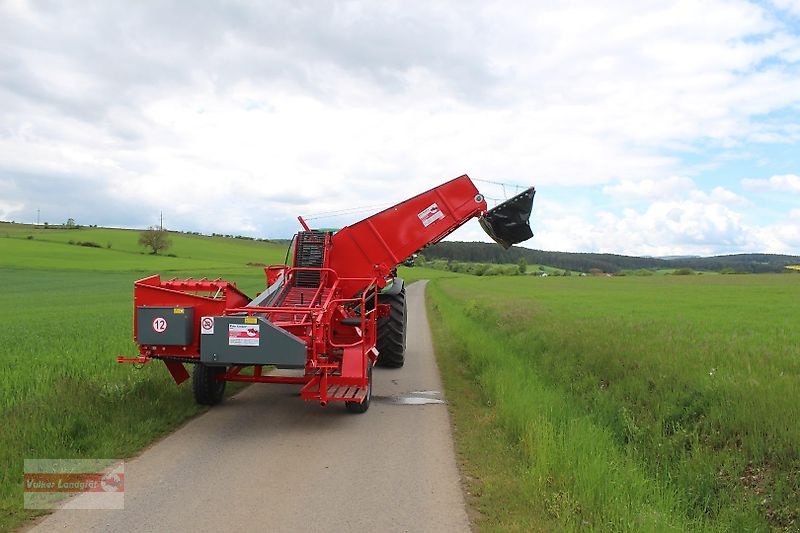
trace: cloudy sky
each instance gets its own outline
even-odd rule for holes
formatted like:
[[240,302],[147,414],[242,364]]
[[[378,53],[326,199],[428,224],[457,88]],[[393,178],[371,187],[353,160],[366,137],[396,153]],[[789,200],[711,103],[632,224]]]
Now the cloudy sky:
[[[0,0],[0,219],[33,222],[61,223],[70,217],[83,224],[140,228],[157,222],[161,211],[169,229],[280,238],[296,232],[298,214],[310,217],[334,211],[382,208],[466,172],[476,179],[537,187],[531,248],[644,255],[713,254],[745,252],[800,253],[800,0],[753,2],[730,0],[576,2],[534,1],[515,2],[135,1],[46,1]],[[477,181],[484,195],[501,200],[515,189]],[[341,227],[363,214],[315,219],[318,226]],[[484,240],[476,222],[453,234],[459,240]]]

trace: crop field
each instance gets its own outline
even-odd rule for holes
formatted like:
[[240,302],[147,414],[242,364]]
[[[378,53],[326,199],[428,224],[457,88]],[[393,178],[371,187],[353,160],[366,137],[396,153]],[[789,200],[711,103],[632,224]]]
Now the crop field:
[[[286,246],[260,242],[172,234],[173,245],[168,251],[177,257],[151,256],[136,245],[137,231],[93,229],[71,230],[35,230],[28,226],[1,224],[0,229],[0,324],[0,465],[0,532],[21,524],[31,513],[22,509],[22,467],[24,458],[125,458],[199,410],[191,399],[190,386],[176,387],[161,363],[152,363],[137,371],[132,365],[117,365],[116,355],[137,353],[132,338],[132,281],[154,272],[166,277],[222,277],[236,282],[247,293],[254,296],[264,285],[263,269],[246,264],[283,262]],[[68,240],[102,242],[102,249],[69,244]]]
[[[444,276],[429,283],[431,322],[454,420],[457,443],[469,491],[480,513],[479,524],[485,530],[708,531],[794,531],[800,528],[800,392],[800,329],[798,325],[800,275],[718,276],[582,277],[563,278]],[[500,444],[486,437],[494,434]]]

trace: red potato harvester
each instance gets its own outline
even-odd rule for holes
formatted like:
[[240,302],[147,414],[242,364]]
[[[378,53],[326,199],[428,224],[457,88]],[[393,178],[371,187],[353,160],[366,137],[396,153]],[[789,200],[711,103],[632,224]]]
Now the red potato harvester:
[[[190,377],[185,365],[194,364],[192,383],[196,403],[214,406],[222,400],[226,381],[301,384],[301,397],[325,405],[329,402],[344,402],[349,412],[362,413],[368,409],[371,397],[373,364],[396,368],[404,365],[406,340],[405,288],[403,280],[396,276],[396,266],[426,245],[436,243],[474,217],[494,240],[505,248],[532,237],[529,221],[535,191],[532,187],[489,210],[485,200],[465,174],[336,232],[313,230],[298,216],[303,229],[293,239],[293,264],[266,266],[267,288],[252,300],[232,283],[221,280],[171,279],[163,282],[157,274],[134,282],[134,338],[139,345],[139,357],[118,357],[118,362],[139,363],[162,360],[178,385]],[[302,375],[282,375],[265,371],[264,367],[303,370]]]

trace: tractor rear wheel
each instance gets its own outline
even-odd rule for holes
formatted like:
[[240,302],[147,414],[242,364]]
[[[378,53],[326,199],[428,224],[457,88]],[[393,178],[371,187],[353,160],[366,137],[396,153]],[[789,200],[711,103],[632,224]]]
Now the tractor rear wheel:
[[406,346],[406,338],[407,320],[405,300],[405,287],[398,294],[382,294],[378,296],[379,303],[390,305],[390,316],[377,319],[377,339],[376,346],[379,352],[377,365],[390,368],[399,368],[403,366]]
[[372,363],[368,360],[368,367],[367,371],[368,383],[366,396],[361,403],[355,402],[345,402],[346,409],[351,413],[360,414],[366,412],[368,409],[370,404],[372,392]]
[[212,406],[221,402],[224,396],[226,382],[216,379],[217,375],[225,372],[227,368],[218,366],[209,366],[202,364],[196,364],[193,372],[192,381],[194,397],[196,404]]

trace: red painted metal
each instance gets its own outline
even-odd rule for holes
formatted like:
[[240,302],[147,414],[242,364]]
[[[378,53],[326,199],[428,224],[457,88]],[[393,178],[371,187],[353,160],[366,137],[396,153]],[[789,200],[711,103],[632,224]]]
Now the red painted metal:
[[190,375],[186,369],[183,363],[175,361],[164,360],[164,362],[171,375],[177,384],[179,384],[189,379]]
[[[239,291],[233,283],[221,280],[172,279],[164,281],[157,274],[134,282],[134,311],[139,307],[193,307],[196,322],[191,343],[186,346],[159,346],[139,345],[140,355],[146,357],[158,356],[162,357],[171,356],[193,359],[199,358],[200,327],[199,322],[201,316],[219,316],[225,314],[226,309],[245,306],[250,300],[243,292]],[[138,340],[137,323],[134,319],[134,340]]]
[[[405,259],[426,245],[436,243],[472,218],[484,214],[487,210],[487,204],[468,176],[463,175],[336,232],[332,238],[329,266],[342,277],[360,277],[371,275],[382,281],[390,276],[392,270]],[[355,285],[348,284],[343,287],[343,293],[350,296],[362,289]]]
[[[414,197],[332,234],[311,232],[302,217],[297,218],[306,231],[300,234],[314,246],[314,261],[320,261],[314,267],[302,266],[304,259],[299,257],[301,245],[296,244],[293,265],[273,265],[265,268],[268,287],[283,282],[274,305],[252,306],[250,298],[236,288],[235,284],[222,280],[173,279],[164,281],[157,275],[138,280],[134,286],[134,307],[193,307],[193,331],[190,343],[180,346],[139,345],[139,357],[119,357],[118,362],[143,363],[153,360],[163,360],[177,383],[189,378],[184,363],[197,363],[200,357],[200,322],[201,318],[236,314],[262,317],[302,340],[308,350],[303,376],[286,376],[264,373],[260,365],[253,366],[252,376],[241,373],[245,366],[234,365],[216,379],[228,381],[294,384],[302,385],[301,397],[325,405],[331,401],[362,402],[367,395],[369,365],[375,364],[378,354],[376,347],[377,317],[389,315],[388,305],[378,303],[378,290],[391,281],[393,272],[398,264],[425,245],[437,242],[470,219],[487,213],[486,203],[469,178],[464,175]],[[139,338],[134,323],[134,339]]]

